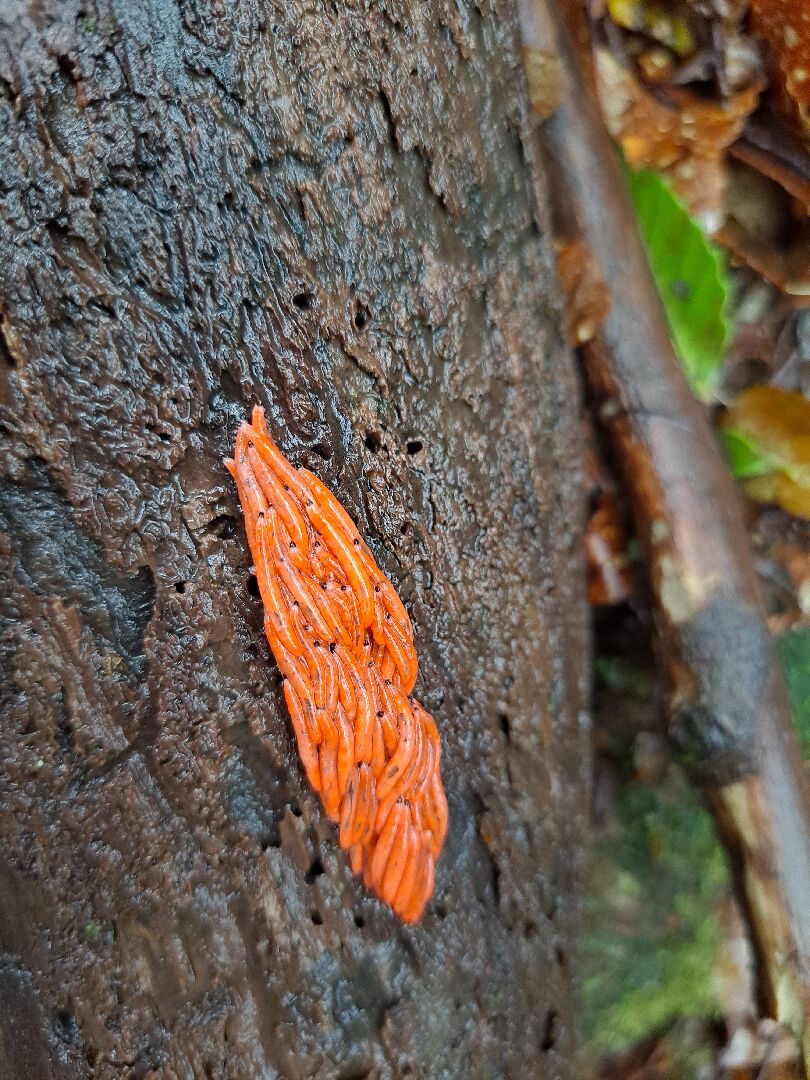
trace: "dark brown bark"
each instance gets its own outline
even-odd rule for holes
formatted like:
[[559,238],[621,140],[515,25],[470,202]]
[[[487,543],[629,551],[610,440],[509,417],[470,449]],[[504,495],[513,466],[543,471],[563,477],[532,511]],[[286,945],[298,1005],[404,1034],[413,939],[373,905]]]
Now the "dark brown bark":
[[670,341],[661,305],[653,284],[617,158],[573,47],[549,0],[521,0],[527,45],[561,58],[561,104],[552,117],[538,127],[538,140],[545,156],[555,227],[563,239],[585,244],[595,258],[613,301],[595,336],[581,349],[588,389],[623,476],[638,535],[646,555],[662,665],[668,678],[670,734],[686,768],[705,794],[737,879],[739,899],[747,916],[758,965],[760,1000],[765,1013],[783,1020],[799,1037],[807,1065],[810,1061],[810,805],[807,780],[780,671],[774,657],[761,608],[759,587],[736,493],[703,409],[692,395]]
[[[585,664],[575,383],[564,345],[546,222],[536,218],[524,154],[528,132],[518,36],[510,4],[480,10],[451,2],[318,5],[191,0],[151,5],[122,2],[19,5],[0,21],[0,240],[2,484],[3,706],[0,740],[0,1077],[563,1077],[571,1074],[572,949],[576,936],[587,761],[582,705]],[[354,516],[412,615],[420,661],[419,696],[440,724],[451,821],[434,899],[421,925],[407,930],[354,879],[302,775],[262,627],[235,491],[222,465],[239,419],[259,400],[285,453],[326,480]]]

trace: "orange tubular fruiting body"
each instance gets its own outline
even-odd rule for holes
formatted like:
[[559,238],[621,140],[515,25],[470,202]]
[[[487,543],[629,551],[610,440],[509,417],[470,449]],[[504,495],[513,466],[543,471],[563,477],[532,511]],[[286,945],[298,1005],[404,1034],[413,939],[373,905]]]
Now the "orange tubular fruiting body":
[[296,470],[271,439],[261,407],[254,408],[251,424],[240,425],[233,460],[225,462],[236,483],[265,613],[265,633],[284,677],[283,689],[304,768],[329,817],[339,826],[339,844],[348,851],[352,870],[407,923],[418,921],[433,890],[435,865],[447,831],[447,806],[440,774],[441,747],[434,720],[411,695],[418,670],[411,622],[391,583],[383,576],[352,520],[325,485],[306,469]]

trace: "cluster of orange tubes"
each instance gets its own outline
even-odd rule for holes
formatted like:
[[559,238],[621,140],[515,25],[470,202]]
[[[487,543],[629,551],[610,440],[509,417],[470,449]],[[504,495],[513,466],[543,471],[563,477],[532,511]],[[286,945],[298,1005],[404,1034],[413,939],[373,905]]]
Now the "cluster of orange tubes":
[[284,678],[283,687],[303,766],[329,817],[339,825],[339,844],[349,852],[352,870],[406,922],[418,921],[433,890],[435,863],[447,833],[447,806],[440,775],[440,741],[434,720],[411,695],[418,669],[411,622],[393,586],[380,571],[350,517],[330,491],[307,469],[294,469],[267,432],[263,408],[253,409],[252,424],[243,423],[238,431],[234,459],[225,462],[236,482],[265,613],[265,633]]

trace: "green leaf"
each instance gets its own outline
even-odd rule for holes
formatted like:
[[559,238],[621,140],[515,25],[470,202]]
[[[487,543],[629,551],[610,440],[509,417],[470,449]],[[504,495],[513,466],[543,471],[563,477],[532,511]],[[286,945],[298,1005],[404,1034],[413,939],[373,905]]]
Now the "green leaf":
[[627,173],[628,183],[653,276],[663,303],[673,342],[694,392],[705,400],[711,398],[729,334],[727,311],[730,290],[723,260],[719,252],[657,174],[644,170],[637,173]]
[[777,649],[784,670],[794,717],[805,759],[810,760],[810,630],[802,627],[784,633],[777,641]]
[[742,432],[732,427],[725,427],[717,433],[730,468],[734,476],[739,479],[747,479],[772,473],[778,466],[773,457],[763,453],[751,439]]

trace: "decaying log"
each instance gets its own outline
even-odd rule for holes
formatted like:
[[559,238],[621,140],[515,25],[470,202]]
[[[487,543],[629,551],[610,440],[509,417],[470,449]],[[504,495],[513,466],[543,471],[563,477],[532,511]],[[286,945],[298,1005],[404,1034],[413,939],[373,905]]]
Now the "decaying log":
[[[0,588],[3,672],[0,758],[0,1076],[101,1080],[572,1076],[574,963],[587,792],[586,667],[576,380],[563,332],[548,223],[535,211],[524,149],[530,140],[518,28],[510,5],[480,8],[442,0],[332,4],[298,0],[106,0],[12,3],[0,10]],[[406,928],[356,880],[302,771],[262,624],[237,495],[223,464],[245,412],[258,401],[285,454],[323,479],[354,517],[413,620],[421,670],[416,692],[440,727],[451,827],[422,922]]]
[[807,783],[781,677],[770,644],[738,499],[703,410],[690,391],[672,346],[613,148],[565,28],[547,0],[527,0],[521,6],[526,47],[562,59],[558,108],[537,127],[539,155],[546,167],[557,234],[564,242],[584,242],[595,258],[611,292],[611,307],[592,339],[581,348],[589,393],[614,449],[646,553],[662,661],[668,674],[671,735],[690,773],[704,791],[737,877],[756,952],[763,1009],[800,1033],[807,1053],[810,1012],[810,823]]

